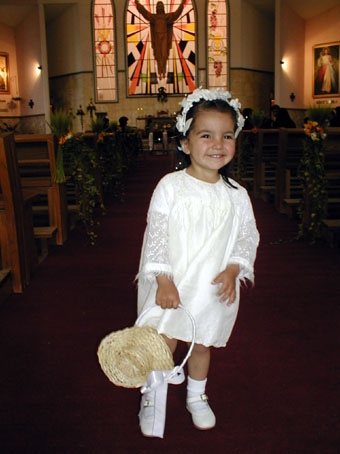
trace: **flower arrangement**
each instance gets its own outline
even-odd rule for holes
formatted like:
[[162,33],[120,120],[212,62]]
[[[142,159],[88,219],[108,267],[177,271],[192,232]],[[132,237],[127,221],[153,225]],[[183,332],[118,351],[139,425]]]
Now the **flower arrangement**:
[[313,121],[309,120],[305,125],[304,123],[304,129],[306,136],[310,138],[313,142],[323,140],[325,139],[327,135],[317,121]]
[[[324,166],[324,159],[323,142],[327,136],[323,125],[320,125],[318,121],[311,119],[304,125],[305,137],[303,147],[303,152],[299,168],[299,173],[303,188],[303,192],[300,203],[298,207],[298,215],[300,219],[299,226],[298,238],[308,238],[312,244],[321,236],[322,222],[326,215],[326,207],[327,197],[326,182]],[[320,113],[316,111],[316,116]],[[312,114],[314,112],[308,111]]]

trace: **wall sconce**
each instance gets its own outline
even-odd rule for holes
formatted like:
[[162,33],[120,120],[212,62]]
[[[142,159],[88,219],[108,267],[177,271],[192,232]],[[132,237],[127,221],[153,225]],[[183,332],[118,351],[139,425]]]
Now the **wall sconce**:
[[42,66],[40,64],[39,66],[38,64],[37,69],[41,71],[42,70]]
[[286,69],[287,63],[287,61],[285,60],[280,60],[280,64],[282,68],[282,69]]
[[293,103],[296,97],[294,93],[293,92],[290,94],[290,98]]

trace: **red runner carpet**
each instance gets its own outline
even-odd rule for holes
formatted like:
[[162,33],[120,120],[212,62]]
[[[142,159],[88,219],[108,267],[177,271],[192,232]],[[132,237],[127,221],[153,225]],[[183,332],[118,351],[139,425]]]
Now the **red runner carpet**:
[[294,242],[274,243],[280,239],[289,239],[294,235],[296,227],[294,222],[278,214],[271,205],[258,200],[253,203],[261,237],[261,243],[256,264],[256,286],[244,291],[238,320],[227,348],[214,350],[207,391],[217,418],[217,428],[202,433],[193,428],[189,414],[185,409],[185,385],[169,387],[165,439],[146,439],[140,435],[137,418],[140,391],[118,388],[110,383],[98,365],[96,352],[99,342],[107,333],[132,325],[136,316],[136,290],[133,282],[137,269],[148,204],[154,186],[161,176],[171,170],[168,157],[162,156],[147,157],[128,178],[124,203],[110,202],[107,216],[102,219],[97,244],[93,247],[85,246],[83,234],[75,229],[66,245],[52,249],[23,295],[14,295],[0,307],[0,453],[37,454],[176,453],[209,452],[235,454],[287,454],[302,453],[333,454],[340,452],[339,402],[340,362],[340,305],[340,250]]

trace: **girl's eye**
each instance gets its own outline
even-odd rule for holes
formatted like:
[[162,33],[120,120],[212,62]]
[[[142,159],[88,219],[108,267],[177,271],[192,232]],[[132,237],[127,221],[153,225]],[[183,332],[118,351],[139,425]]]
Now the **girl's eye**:
[[210,136],[210,135],[206,133],[207,134],[202,134],[201,137],[204,138],[209,138]]
[[228,140],[233,140],[234,138],[235,137],[231,134],[228,134],[224,137]]

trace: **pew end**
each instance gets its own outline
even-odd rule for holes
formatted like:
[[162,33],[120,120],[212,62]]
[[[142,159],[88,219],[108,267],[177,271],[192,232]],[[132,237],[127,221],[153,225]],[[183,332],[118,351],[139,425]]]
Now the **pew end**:
[[48,248],[50,243],[56,242],[56,238],[57,226],[46,226],[42,227],[34,227],[34,236],[38,244],[38,259],[40,264],[48,255]]

